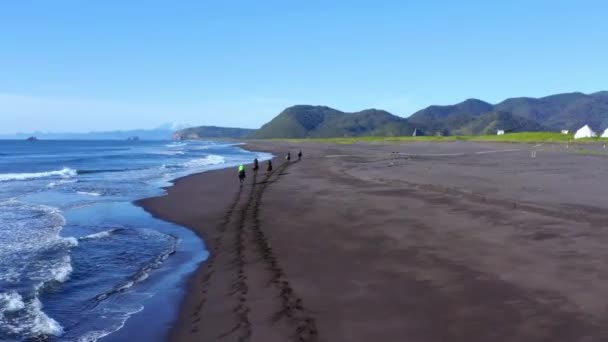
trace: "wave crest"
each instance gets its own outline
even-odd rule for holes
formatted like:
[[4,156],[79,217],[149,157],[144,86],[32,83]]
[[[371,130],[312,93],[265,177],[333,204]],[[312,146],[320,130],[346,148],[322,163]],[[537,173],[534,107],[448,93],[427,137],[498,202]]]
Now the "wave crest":
[[76,193],[80,195],[84,195],[97,197],[102,196],[101,193],[95,192],[78,191]]
[[57,177],[68,178],[77,176],[77,171],[73,169],[67,167],[60,170],[43,172],[31,173],[12,173],[0,174],[0,182],[9,181],[18,181],[34,179],[43,178],[53,177]]
[[221,156],[217,155],[209,155],[205,157],[197,159],[193,159],[187,162],[180,164],[184,167],[193,168],[220,164],[225,163],[225,158]]
[[[0,293],[0,327],[5,331],[12,335],[21,335],[30,338],[39,338],[42,336],[60,336],[64,331],[63,327],[56,321],[42,311],[43,305],[37,297],[27,300],[24,299],[20,294],[15,291],[8,291],[10,292]],[[19,312],[19,315],[11,314],[7,315],[4,313],[16,313]]]
[[109,237],[116,232],[120,230],[120,228],[114,228],[116,229],[112,229],[103,231],[96,233],[90,234],[86,236],[79,238],[81,240],[89,240],[100,239]]

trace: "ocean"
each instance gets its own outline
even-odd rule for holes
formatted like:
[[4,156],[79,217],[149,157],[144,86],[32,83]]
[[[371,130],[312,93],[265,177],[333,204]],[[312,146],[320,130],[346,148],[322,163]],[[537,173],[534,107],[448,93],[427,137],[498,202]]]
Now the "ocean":
[[195,141],[174,142],[126,141],[0,141],[0,340],[44,339],[62,341],[118,341],[134,335],[145,341],[162,340],[177,314],[179,302],[183,295],[185,279],[207,255],[204,243],[188,229],[156,219],[131,202],[135,200],[163,194],[163,187],[169,186],[174,179],[194,173],[249,163],[255,158],[268,159],[270,155],[242,150],[235,144]]

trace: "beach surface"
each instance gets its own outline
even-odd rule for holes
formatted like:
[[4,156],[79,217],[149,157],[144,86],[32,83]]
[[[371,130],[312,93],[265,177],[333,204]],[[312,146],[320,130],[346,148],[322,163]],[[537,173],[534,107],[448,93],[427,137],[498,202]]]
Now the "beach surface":
[[[316,143],[250,142],[246,149],[275,153],[274,170],[267,174],[265,162],[256,176],[250,170],[242,188],[233,169],[206,172],[177,180],[164,196],[143,200],[138,203],[155,216],[190,228],[204,239],[211,256],[194,273],[169,338],[173,341],[549,341],[608,341],[608,224],[608,157],[601,148],[587,147],[591,152],[560,145],[497,144],[460,142],[447,143],[369,144],[333,145]],[[293,160],[300,147],[304,153],[302,161]],[[293,161],[286,163],[283,157],[290,150]]]

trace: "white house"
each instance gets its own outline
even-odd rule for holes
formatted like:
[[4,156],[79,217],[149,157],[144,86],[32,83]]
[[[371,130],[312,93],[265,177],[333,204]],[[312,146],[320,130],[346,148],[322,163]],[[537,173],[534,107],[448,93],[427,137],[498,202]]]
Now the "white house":
[[588,138],[595,137],[597,136],[595,132],[587,125],[584,126],[575,132],[574,139]]
[[569,130],[561,130],[561,134],[569,134]]
[[503,130],[497,130],[497,135],[504,135],[505,133],[505,131]]
[[601,136],[603,138],[608,138],[608,127],[603,133]]

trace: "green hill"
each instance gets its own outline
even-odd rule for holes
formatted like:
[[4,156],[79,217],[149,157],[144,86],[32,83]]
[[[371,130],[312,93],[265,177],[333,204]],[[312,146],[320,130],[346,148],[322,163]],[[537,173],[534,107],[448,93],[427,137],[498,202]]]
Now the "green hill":
[[323,106],[297,105],[286,109],[276,117],[256,131],[253,137],[258,138],[317,138],[340,137],[373,136],[390,136],[411,135],[414,129],[406,120],[382,110],[370,109],[353,113],[347,113],[331,108]]
[[534,121],[506,112],[491,112],[480,116],[452,131],[453,135],[489,135],[496,134],[497,130],[503,130],[507,132],[525,132],[548,131],[548,128]]
[[250,137],[255,131],[254,129],[233,128],[212,126],[202,126],[196,127],[188,128],[177,131],[173,134],[173,140],[219,139],[227,138],[236,139],[242,139]]
[[415,113],[406,119],[392,114],[384,110],[370,109],[352,113],[343,112],[326,106],[296,105],[285,109],[280,114],[257,130],[205,126],[186,129],[176,132],[174,139],[233,138],[237,139],[250,138],[323,138],[377,136],[409,136],[415,131],[428,135],[468,135],[495,134],[498,129],[512,132],[535,131],[559,131],[563,129],[573,131],[588,123],[595,131],[602,131],[608,127],[608,90],[591,94],[575,93],[560,94],[539,98],[520,97],[507,99],[495,105],[476,99],[470,99],[454,105],[440,106],[430,106]]
[[483,101],[475,99],[469,99],[456,105],[440,106],[435,105],[428,107],[413,114],[408,118],[409,122],[419,126],[430,133],[441,133],[444,135],[451,134],[452,130],[462,126],[470,122],[479,116],[492,111],[494,106]]
[[[509,113],[513,115],[506,121],[513,121],[525,127],[536,127],[531,123],[536,123],[539,128],[545,130],[549,129],[557,131],[564,129],[575,130],[587,124],[596,130],[602,130],[608,126],[608,92],[604,91],[591,94],[575,93],[569,93],[553,95],[541,98],[533,98],[525,97],[508,99],[498,104],[494,105],[478,100],[472,99],[450,106],[431,106],[415,113],[408,118],[409,122],[425,128],[430,133],[456,134],[468,131],[473,127],[481,122],[490,122],[494,116],[479,121],[478,118],[482,118],[490,113]],[[522,122],[518,117],[527,119],[527,122]],[[472,131],[484,130],[480,128]]]
[[495,109],[499,111],[505,111],[540,123],[552,129],[557,130],[565,129],[574,130],[588,124],[595,130],[605,129],[608,125],[608,92],[600,92],[588,95],[581,93],[570,93],[554,95],[541,98],[518,98],[508,99],[496,105]]

